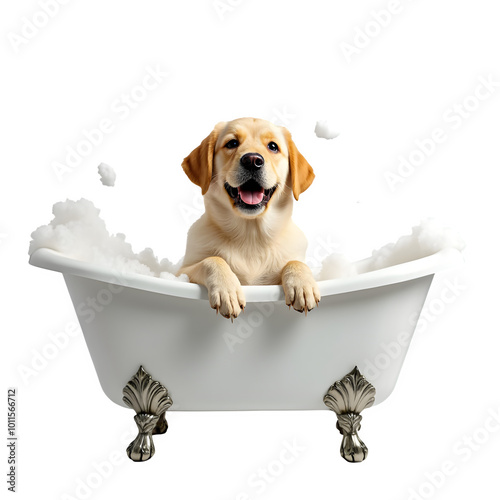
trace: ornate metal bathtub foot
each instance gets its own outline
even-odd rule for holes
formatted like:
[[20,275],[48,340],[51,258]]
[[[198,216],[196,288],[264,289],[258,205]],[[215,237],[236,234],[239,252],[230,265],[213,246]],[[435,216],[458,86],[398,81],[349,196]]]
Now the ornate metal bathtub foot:
[[165,412],[164,412],[160,414],[158,421],[155,426],[152,433],[153,435],[166,433],[168,429],[168,424],[165,416]]
[[158,382],[153,380],[151,376],[141,366],[136,374],[127,384],[123,390],[124,395],[123,400],[128,406],[136,411],[134,419],[138,427],[139,433],[135,440],[127,447],[127,454],[129,458],[136,462],[145,461],[151,458],[155,454],[155,449],[152,437],[153,434],[162,434],[166,432],[168,428],[167,422],[165,418],[165,413],[172,404],[172,400],[169,396],[166,388]]
[[375,398],[375,388],[364,378],[356,367],[352,371],[341,380],[334,383],[329,389],[323,400],[326,406],[337,414],[337,428],[343,436],[340,452],[343,458],[350,462],[360,462],[364,460],[368,453],[368,449],[358,435],[357,432],[361,427],[360,423],[362,418],[360,414],[362,410],[373,405]]

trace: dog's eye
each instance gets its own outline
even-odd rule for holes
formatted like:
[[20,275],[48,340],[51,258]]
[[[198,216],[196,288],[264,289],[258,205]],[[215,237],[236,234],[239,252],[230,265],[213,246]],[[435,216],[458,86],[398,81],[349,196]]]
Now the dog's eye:
[[225,146],[226,148],[231,149],[237,148],[239,145],[239,144],[238,140],[234,139],[228,141]]
[[270,142],[268,145],[268,149],[272,151],[273,152],[278,152],[279,150],[279,149],[278,145],[274,142]]

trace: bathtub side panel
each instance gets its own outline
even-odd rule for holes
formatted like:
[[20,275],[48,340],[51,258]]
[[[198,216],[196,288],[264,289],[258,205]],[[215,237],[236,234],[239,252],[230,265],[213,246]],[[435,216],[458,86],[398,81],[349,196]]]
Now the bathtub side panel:
[[319,307],[306,316],[289,310],[283,302],[249,303],[244,313],[233,322],[216,315],[205,300],[178,298],[68,275],[65,279],[103,390],[112,401],[123,406],[122,389],[141,365],[157,380],[167,387],[174,403],[170,410],[276,410],[325,409],[322,398],[331,384],[349,372],[356,366],[377,389],[376,404],[382,402],[394,388],[431,281],[431,276],[386,286],[323,297]]

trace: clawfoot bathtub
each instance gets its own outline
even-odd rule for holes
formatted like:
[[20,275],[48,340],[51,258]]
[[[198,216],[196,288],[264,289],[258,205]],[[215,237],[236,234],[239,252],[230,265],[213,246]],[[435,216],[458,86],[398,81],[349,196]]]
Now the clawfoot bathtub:
[[[103,391],[114,403],[135,409],[139,435],[127,450],[129,457],[137,461],[147,460],[155,453],[152,435],[166,431],[165,410],[294,410],[331,409],[338,415],[337,427],[343,435],[341,454],[348,461],[362,461],[368,450],[357,434],[362,409],[384,401],[393,390],[434,274],[463,262],[459,250],[446,249],[424,258],[347,278],[319,282],[322,299],[319,307],[306,316],[287,309],[281,286],[243,286],[247,302],[245,312],[232,323],[216,315],[208,306],[206,289],[199,285],[134,274],[125,274],[67,257],[52,250],[42,248],[31,254],[30,263],[35,266],[61,272],[64,277]],[[375,371],[369,367],[380,366],[380,355],[390,360]],[[393,346],[391,358],[386,355],[387,346]]]

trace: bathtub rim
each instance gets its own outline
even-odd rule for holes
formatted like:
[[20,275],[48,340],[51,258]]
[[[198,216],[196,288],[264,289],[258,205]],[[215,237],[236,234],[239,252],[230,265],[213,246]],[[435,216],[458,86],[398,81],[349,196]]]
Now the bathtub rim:
[[[117,272],[103,266],[94,264],[67,256],[57,251],[47,248],[39,248],[30,255],[29,263],[33,266],[103,282],[166,295],[199,300],[208,299],[206,287],[197,284],[176,281],[128,272]],[[460,251],[454,248],[445,248],[431,255],[404,263],[381,269],[364,273],[349,277],[318,281],[318,285],[322,296],[332,295],[377,287],[405,281],[433,274],[463,264],[463,257]],[[281,285],[242,286],[247,302],[261,302],[280,301],[285,299]],[[358,265],[362,266],[363,261],[358,261]]]

